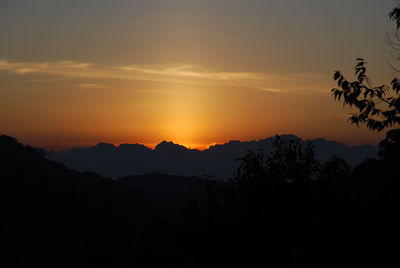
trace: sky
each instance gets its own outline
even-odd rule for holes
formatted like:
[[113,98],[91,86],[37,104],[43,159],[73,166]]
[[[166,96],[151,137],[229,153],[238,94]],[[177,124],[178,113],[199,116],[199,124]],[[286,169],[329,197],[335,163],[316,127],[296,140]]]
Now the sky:
[[352,69],[358,56],[368,61],[368,72],[375,84],[388,84],[395,74],[388,64],[392,62],[386,40],[386,34],[394,31],[396,25],[386,16],[396,4],[397,0],[284,0],[146,0],[140,1],[112,0],[0,0],[0,132],[18,138],[21,142],[44,148],[65,148],[94,145],[99,142],[122,143],[141,143],[152,147],[165,139],[193,148],[203,149],[212,144],[236,140],[256,140],[279,134],[294,134],[305,139],[324,138],[354,145],[369,143],[375,145],[384,138],[384,132],[378,133],[347,123],[349,109],[334,101],[329,90],[337,86],[332,77],[334,70],[340,70],[350,79],[354,78]]

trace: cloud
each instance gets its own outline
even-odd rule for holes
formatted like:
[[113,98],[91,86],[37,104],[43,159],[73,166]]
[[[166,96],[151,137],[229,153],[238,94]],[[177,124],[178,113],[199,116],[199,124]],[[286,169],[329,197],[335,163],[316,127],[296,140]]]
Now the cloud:
[[264,87],[266,88],[261,87],[260,89],[259,87],[260,90],[274,93],[283,93],[286,92],[282,89],[278,88],[268,88]]
[[94,83],[82,83],[78,85],[79,87],[84,88],[90,89],[95,88],[108,88],[105,86],[100,84]]
[[61,74],[90,68],[94,64],[82,62],[68,61],[46,62],[12,62],[5,60],[0,60],[0,70],[14,72],[19,74],[36,73]]
[[68,80],[65,78],[34,78],[36,79],[31,79],[27,80],[28,82],[45,83],[52,83],[57,82],[64,81]]
[[55,74],[76,77],[74,76],[80,77],[84,76],[91,77],[115,78],[124,79],[140,79],[149,76],[156,78],[160,76],[178,78],[188,78],[212,80],[223,80],[227,81],[231,80],[244,79],[260,80],[263,79],[262,75],[256,73],[242,72],[213,72],[202,70],[194,70],[195,66],[187,66],[185,65],[169,67],[171,66],[139,66],[135,65],[125,66],[100,66],[90,63],[70,61],[46,62],[12,62],[5,60],[0,60],[0,70],[7,71],[19,74],[38,73]]
[[148,67],[138,66],[135,65],[131,66],[123,66],[118,68],[118,69],[130,72],[135,72],[154,75],[158,75],[174,77],[191,78],[199,79],[218,80],[231,80],[242,79],[261,80],[263,79],[263,75],[259,73],[243,72],[213,72],[201,70],[195,71],[196,66],[188,66],[162,67],[158,66]]
[[[141,80],[148,81],[211,86],[237,87],[248,88],[277,93],[300,92],[317,92],[322,90],[320,85],[323,79],[320,74],[310,73],[274,73],[247,71],[247,72],[238,71],[234,72],[218,71],[212,71],[204,67],[189,65],[176,65],[172,66],[164,65],[137,65],[109,66],[97,65],[92,63],[71,61],[41,62],[16,62],[4,60],[0,60],[0,71],[5,71],[21,75],[32,74],[44,74],[57,76],[65,78],[96,79],[102,78],[109,79],[132,80]],[[99,88],[103,86],[94,82],[78,84],[83,88]]]

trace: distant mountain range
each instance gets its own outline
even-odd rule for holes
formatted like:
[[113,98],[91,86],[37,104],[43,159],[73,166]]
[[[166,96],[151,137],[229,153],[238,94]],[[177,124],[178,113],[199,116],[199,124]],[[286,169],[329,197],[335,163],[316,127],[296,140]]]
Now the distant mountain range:
[[[172,142],[163,141],[153,149],[140,144],[122,144],[118,146],[107,143],[100,143],[92,147],[82,148],[76,148],[66,151],[50,151],[45,155],[48,159],[60,162],[75,170],[82,171],[92,171],[102,175],[115,178],[122,176],[147,174],[156,171],[162,173],[173,175],[196,176],[213,176],[218,179],[227,179],[232,176],[240,163],[236,160],[243,156],[249,151],[257,151],[262,150],[266,153],[270,152],[275,138],[271,137],[257,141],[240,141],[232,140],[227,143],[214,145],[203,151],[188,148]],[[378,148],[372,145],[350,146],[345,144],[318,138],[309,141],[314,145],[317,158],[323,163],[333,156],[345,159],[352,167],[367,158],[376,158]],[[303,143],[307,142],[294,135],[282,135],[281,138],[285,140],[297,140]]]

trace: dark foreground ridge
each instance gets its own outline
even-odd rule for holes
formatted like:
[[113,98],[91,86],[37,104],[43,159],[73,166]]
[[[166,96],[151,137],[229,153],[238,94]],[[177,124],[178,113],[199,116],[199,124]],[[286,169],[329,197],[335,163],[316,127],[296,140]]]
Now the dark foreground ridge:
[[159,246],[150,244],[152,226],[159,224],[167,228],[172,223],[182,220],[184,210],[188,202],[203,204],[205,197],[205,181],[195,177],[172,176],[155,173],[146,175],[126,177],[115,181],[90,172],[78,172],[68,169],[62,164],[45,159],[42,150],[20,144],[12,137],[0,135],[0,171],[1,185],[0,189],[2,218],[1,225],[1,243],[3,251],[0,255],[2,267],[29,267],[33,266],[44,267],[131,267],[135,264],[146,264],[150,248]]
[[[162,173],[190,176],[202,176],[206,175],[225,180],[232,177],[233,173],[238,167],[238,158],[243,156],[249,151],[257,151],[262,150],[267,154],[272,148],[275,138],[267,138],[262,140],[245,142],[233,141],[223,144],[211,146],[208,150],[201,151],[193,149],[188,149],[184,146],[164,141],[157,145],[154,150],[143,145],[137,144],[123,144],[116,146],[106,143],[100,143],[95,146],[86,148],[76,148],[66,152],[59,152],[51,151],[46,154],[47,158],[63,163],[73,169],[81,171],[91,171],[106,176],[113,177],[144,174],[156,170]],[[377,148],[371,145],[353,146],[353,147],[340,143],[319,138],[312,140],[317,158],[323,163],[335,156],[344,159],[353,167],[368,158],[376,158]],[[288,140],[294,139],[305,143],[309,141],[304,141],[293,135],[282,135],[281,139]]]
[[333,158],[322,165],[316,159],[311,145],[297,140],[288,141],[278,137],[273,143],[270,156],[249,152],[243,156],[231,181],[205,180],[194,177],[170,176],[157,173],[111,180],[89,172],[75,172],[56,162],[45,159],[42,151],[19,143],[11,137],[0,135],[0,191],[2,219],[1,224],[1,264],[5,267],[238,267],[361,267],[369,265],[398,267],[400,212],[400,181],[398,167],[400,156],[400,130],[388,132],[388,136],[381,144],[377,159],[367,159],[352,169],[343,159]]

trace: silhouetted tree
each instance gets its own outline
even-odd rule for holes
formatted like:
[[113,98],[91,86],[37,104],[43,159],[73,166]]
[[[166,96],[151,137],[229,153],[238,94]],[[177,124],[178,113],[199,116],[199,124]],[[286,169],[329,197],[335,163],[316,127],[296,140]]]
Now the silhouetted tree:
[[[397,62],[400,62],[400,35],[399,31],[400,25],[400,6],[395,6],[389,14],[389,18],[394,21],[396,22],[396,28],[393,32],[389,33],[388,32],[386,36],[387,38],[387,43],[389,44],[390,48],[389,52],[394,60]],[[397,64],[392,64],[390,63],[391,68],[397,72],[399,72],[399,68],[395,65]]]
[[338,82],[338,87],[331,90],[335,100],[343,101],[343,105],[347,105],[356,108],[356,112],[353,113],[349,119],[352,124],[356,124],[357,126],[365,124],[370,129],[380,131],[386,128],[400,125],[400,81],[398,78],[394,78],[391,82],[391,86],[380,85],[380,86],[373,86],[370,79],[366,74],[366,63],[363,58],[358,58],[355,68],[355,73],[357,77],[355,81],[348,81],[339,70],[334,73],[334,80]]
[[338,158],[334,156],[322,166],[318,174],[318,183],[319,189],[325,197],[332,197],[342,192],[345,183],[351,173],[351,167],[347,164],[345,160]]
[[378,155],[384,160],[390,161],[399,160],[400,156],[400,129],[396,129],[394,130],[388,131],[388,132],[385,139],[380,143],[380,150],[378,151]]
[[[400,237],[398,229],[400,214],[398,207],[400,200],[399,196],[400,184],[397,165],[400,159],[400,129],[390,129],[400,126],[400,79],[394,78],[389,85],[373,86],[366,72],[366,63],[363,58],[358,58],[355,68],[356,79],[352,81],[347,80],[339,70],[334,73],[334,77],[339,87],[331,90],[335,100],[342,101],[343,105],[353,107],[356,111],[350,116],[349,120],[352,124],[365,125],[371,130],[381,131],[387,129],[386,137],[379,145],[378,159],[366,159],[349,173],[348,167],[338,159],[334,159],[323,166],[319,175],[318,192],[320,203],[325,209],[329,208],[329,214],[321,213],[323,221],[333,223],[337,227],[344,218],[347,222],[344,228],[339,228],[340,232],[334,232],[336,237],[347,240],[345,245],[358,248],[351,253],[361,260],[376,261],[380,266],[384,266],[384,262],[391,263],[398,262],[396,258],[399,247],[393,245]],[[400,49],[400,7],[396,6],[389,14],[389,18],[396,22],[396,32],[389,39],[389,45],[398,53]],[[399,62],[399,54],[393,58]],[[364,236],[368,232],[368,239]]]
[[[344,106],[347,105],[356,108],[356,113],[355,111],[348,120],[357,126],[365,124],[369,129],[378,131],[400,125],[400,81],[397,77],[391,81],[390,86],[383,85],[377,86],[373,86],[371,81],[366,72],[366,64],[365,60],[361,58],[357,58],[357,62],[354,68],[355,70],[356,80],[352,81],[347,80],[340,71],[335,71],[333,77],[338,84],[338,88],[333,88],[331,91],[335,100],[342,101]],[[398,32],[400,25],[400,7],[396,6],[389,14],[389,18],[395,21],[397,26],[394,38],[400,41],[400,36]],[[389,38],[389,43],[391,47],[398,51],[400,50],[400,42],[393,41],[393,39]],[[400,56],[394,56],[396,60],[400,60]]]
[[273,145],[273,153],[268,158],[266,162],[268,172],[270,176],[276,176],[276,172],[288,182],[298,184],[304,184],[309,183],[313,179],[320,168],[320,165],[318,161],[315,157],[314,148],[311,142],[307,142],[304,146],[297,140],[284,141],[277,135]]

